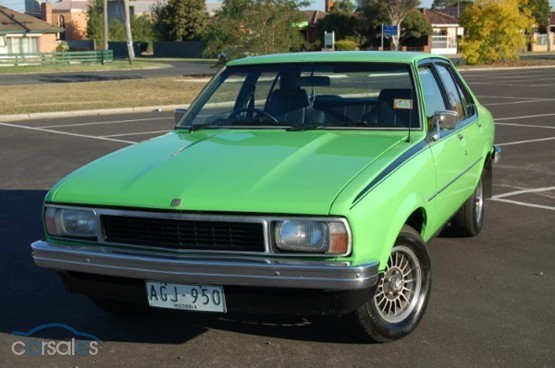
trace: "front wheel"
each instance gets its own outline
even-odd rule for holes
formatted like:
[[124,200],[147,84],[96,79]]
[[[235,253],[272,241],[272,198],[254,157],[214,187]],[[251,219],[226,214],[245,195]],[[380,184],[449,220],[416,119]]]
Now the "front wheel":
[[386,342],[399,339],[413,331],[418,324],[425,310],[429,298],[431,287],[431,268],[430,259],[424,242],[419,233],[409,226],[405,225],[401,231],[391,252],[386,268],[383,273],[371,299],[350,314],[345,317],[356,334],[364,340],[370,342]]

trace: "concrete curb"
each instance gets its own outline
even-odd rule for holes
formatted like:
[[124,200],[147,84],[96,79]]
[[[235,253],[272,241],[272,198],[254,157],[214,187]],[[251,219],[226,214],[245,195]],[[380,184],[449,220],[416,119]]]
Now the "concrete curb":
[[149,106],[143,107],[112,108],[108,109],[84,110],[57,112],[31,113],[4,115],[0,115],[0,122],[9,122],[29,120],[40,119],[52,119],[69,117],[88,116],[117,115],[115,114],[145,113],[150,112],[173,111],[178,108],[187,108],[190,104],[183,104],[181,105]]

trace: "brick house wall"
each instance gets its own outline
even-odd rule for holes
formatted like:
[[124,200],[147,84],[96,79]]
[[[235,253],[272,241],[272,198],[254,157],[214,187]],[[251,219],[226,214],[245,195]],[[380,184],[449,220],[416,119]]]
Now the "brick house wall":
[[44,34],[40,37],[39,42],[39,51],[42,53],[55,52],[57,44],[56,43],[56,34]]
[[53,11],[52,24],[57,27],[61,27],[65,28],[65,32],[64,36],[66,41],[81,40],[87,39],[87,32],[86,32],[88,17],[87,13],[79,12],[67,12]]

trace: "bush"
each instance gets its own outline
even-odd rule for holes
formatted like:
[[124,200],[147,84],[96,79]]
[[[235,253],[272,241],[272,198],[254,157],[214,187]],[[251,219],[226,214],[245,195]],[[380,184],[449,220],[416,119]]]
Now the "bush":
[[58,41],[57,40],[56,52],[64,52],[69,51],[69,46],[67,42],[62,40]]
[[356,50],[357,46],[356,42],[355,42],[351,40],[341,40],[335,42],[335,50],[340,51],[351,51]]

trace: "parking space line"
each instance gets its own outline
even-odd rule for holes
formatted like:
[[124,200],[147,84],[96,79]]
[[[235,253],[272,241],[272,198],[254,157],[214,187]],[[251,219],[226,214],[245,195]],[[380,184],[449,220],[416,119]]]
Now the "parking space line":
[[542,205],[507,199],[504,198],[522,194],[539,193],[546,192],[555,190],[555,186],[550,187],[536,188],[529,189],[525,189],[504,193],[492,196],[491,200],[508,203],[529,207],[539,208],[551,210],[555,210],[555,207],[552,206]]
[[157,131],[152,131],[142,132],[126,133],[110,135],[101,136],[106,138],[117,137],[125,136],[140,135],[151,134],[162,133],[166,133],[172,131],[170,130],[161,130]]
[[82,126],[100,125],[109,124],[114,124],[134,122],[142,121],[159,120],[170,120],[172,117],[159,117],[157,118],[143,118],[139,119],[117,120],[110,121],[92,122],[87,123],[69,124],[63,124],[44,126],[42,128],[50,129],[51,128],[75,127]]
[[555,116],[555,113],[550,113],[548,114],[542,114],[530,115],[520,116],[501,118],[496,118],[495,121],[499,121],[516,120],[526,119],[544,117]]
[[511,123],[499,123],[495,122],[495,125],[510,126],[522,127],[531,128],[553,129],[555,129],[555,126],[534,125],[521,124]]
[[496,144],[496,146],[505,146],[521,144],[539,142],[553,140],[555,140],[555,137],[548,137],[546,138],[542,138],[526,140],[512,142],[502,143]]
[[555,211],[555,207],[543,205],[534,204],[530,203],[512,200],[506,199],[491,198],[491,200],[501,202],[507,203],[514,204],[527,207],[539,208],[544,209],[551,210]]
[[115,142],[129,144],[136,144],[137,142],[104,137],[94,136],[87,135],[74,133],[59,131],[42,128],[19,125],[4,123],[0,123],[0,126],[4,126],[31,130],[44,132],[71,136],[85,138],[95,139]]
[[518,87],[550,87],[555,86],[555,84],[552,83],[548,84],[515,84],[501,83],[481,82],[470,82],[470,84],[483,85],[503,86]]
[[535,193],[553,191],[555,190],[555,185],[550,187],[535,188],[529,189],[522,189],[515,191],[500,194],[492,196],[492,199],[497,199],[512,196],[523,194]]
[[523,97],[505,96],[495,96],[481,95],[477,95],[475,96],[481,99],[484,98],[488,98],[507,99],[512,99],[529,100],[536,100],[539,98]]
[[483,105],[488,107],[493,106],[508,105],[519,104],[529,103],[542,102],[555,101],[554,99],[537,99],[533,100],[517,101],[506,102],[486,103],[483,104]]

